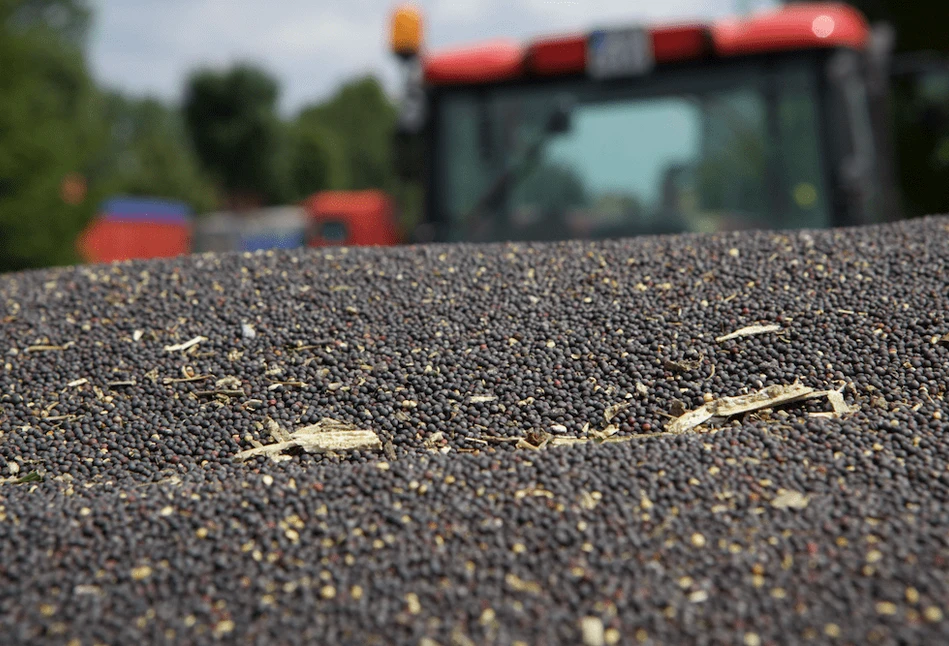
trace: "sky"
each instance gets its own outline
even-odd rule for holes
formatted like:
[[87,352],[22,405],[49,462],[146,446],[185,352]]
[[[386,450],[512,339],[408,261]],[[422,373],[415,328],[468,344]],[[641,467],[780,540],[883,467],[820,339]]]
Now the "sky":
[[[281,84],[280,112],[289,115],[330,95],[343,81],[370,72],[380,78],[391,95],[396,96],[399,84],[398,65],[388,50],[388,27],[395,0],[91,0],[95,13],[89,60],[94,76],[103,84],[136,96],[156,96],[169,101],[179,101],[187,74],[199,67],[223,68],[237,61],[253,62],[269,71]],[[423,13],[426,46],[430,51],[497,38],[527,39],[534,36],[614,24],[716,17],[730,14],[743,5],[750,8],[773,6],[773,0],[514,0],[414,0]]]

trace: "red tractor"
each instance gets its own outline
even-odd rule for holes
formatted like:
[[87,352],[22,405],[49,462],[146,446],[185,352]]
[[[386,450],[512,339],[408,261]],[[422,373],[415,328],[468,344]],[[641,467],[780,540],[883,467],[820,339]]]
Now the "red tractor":
[[[582,33],[539,38],[527,43],[497,41],[436,53],[422,52],[422,18],[414,7],[398,8],[392,21],[391,44],[405,71],[405,88],[396,140],[396,161],[401,177],[423,183],[426,202],[420,224],[406,237],[411,241],[494,241],[616,237],[663,233],[756,229],[820,228],[886,221],[900,217],[890,103],[890,80],[897,72],[914,79],[949,78],[944,61],[896,70],[891,57],[893,34],[887,24],[871,29],[862,14],[848,5],[803,3],[710,24],[623,25]],[[946,127],[943,114],[934,124]]]

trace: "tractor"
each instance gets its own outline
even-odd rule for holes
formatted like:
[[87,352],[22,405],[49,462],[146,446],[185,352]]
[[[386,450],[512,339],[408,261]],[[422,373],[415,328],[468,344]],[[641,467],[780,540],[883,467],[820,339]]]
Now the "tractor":
[[[885,23],[871,27],[859,10],[841,3],[799,3],[707,24],[615,25],[580,33],[539,37],[526,43],[498,40],[437,52],[424,51],[421,11],[408,4],[393,12],[389,45],[401,64],[404,86],[394,144],[394,162],[401,178],[424,186],[424,206],[420,221],[405,234],[403,242],[546,241],[731,230],[824,228],[888,222],[905,216],[897,172],[892,85],[899,82],[918,95],[949,80],[949,67],[942,58],[893,58],[894,31]],[[926,109],[913,113],[915,131],[934,137],[946,133],[949,93],[936,94]]]

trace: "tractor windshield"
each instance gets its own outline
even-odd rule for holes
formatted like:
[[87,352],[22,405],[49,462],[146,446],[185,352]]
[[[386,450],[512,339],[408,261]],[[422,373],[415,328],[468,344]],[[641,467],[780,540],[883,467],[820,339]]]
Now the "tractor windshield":
[[[817,62],[804,57],[765,63],[718,63],[713,67],[667,70],[637,80],[604,83],[583,78],[538,84],[445,90],[437,100],[433,169],[435,208],[448,240],[548,240],[761,228],[827,227],[832,225],[819,117]],[[559,105],[570,105],[567,123],[551,133],[546,123]]]

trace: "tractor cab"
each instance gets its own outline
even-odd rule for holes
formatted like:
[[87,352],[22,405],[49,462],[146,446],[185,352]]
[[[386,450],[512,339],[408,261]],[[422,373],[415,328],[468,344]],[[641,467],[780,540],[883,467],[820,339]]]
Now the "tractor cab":
[[404,177],[421,178],[425,186],[425,216],[413,239],[420,241],[499,241],[621,237],[649,234],[757,229],[825,228],[886,221],[899,217],[887,97],[892,32],[885,27],[871,29],[859,12],[845,4],[801,4],[712,24],[607,27],[587,33],[539,39],[527,44],[499,41],[438,53],[421,53],[421,16],[411,7],[396,11],[392,28],[392,49],[404,62],[406,88],[396,144],[398,167]]

